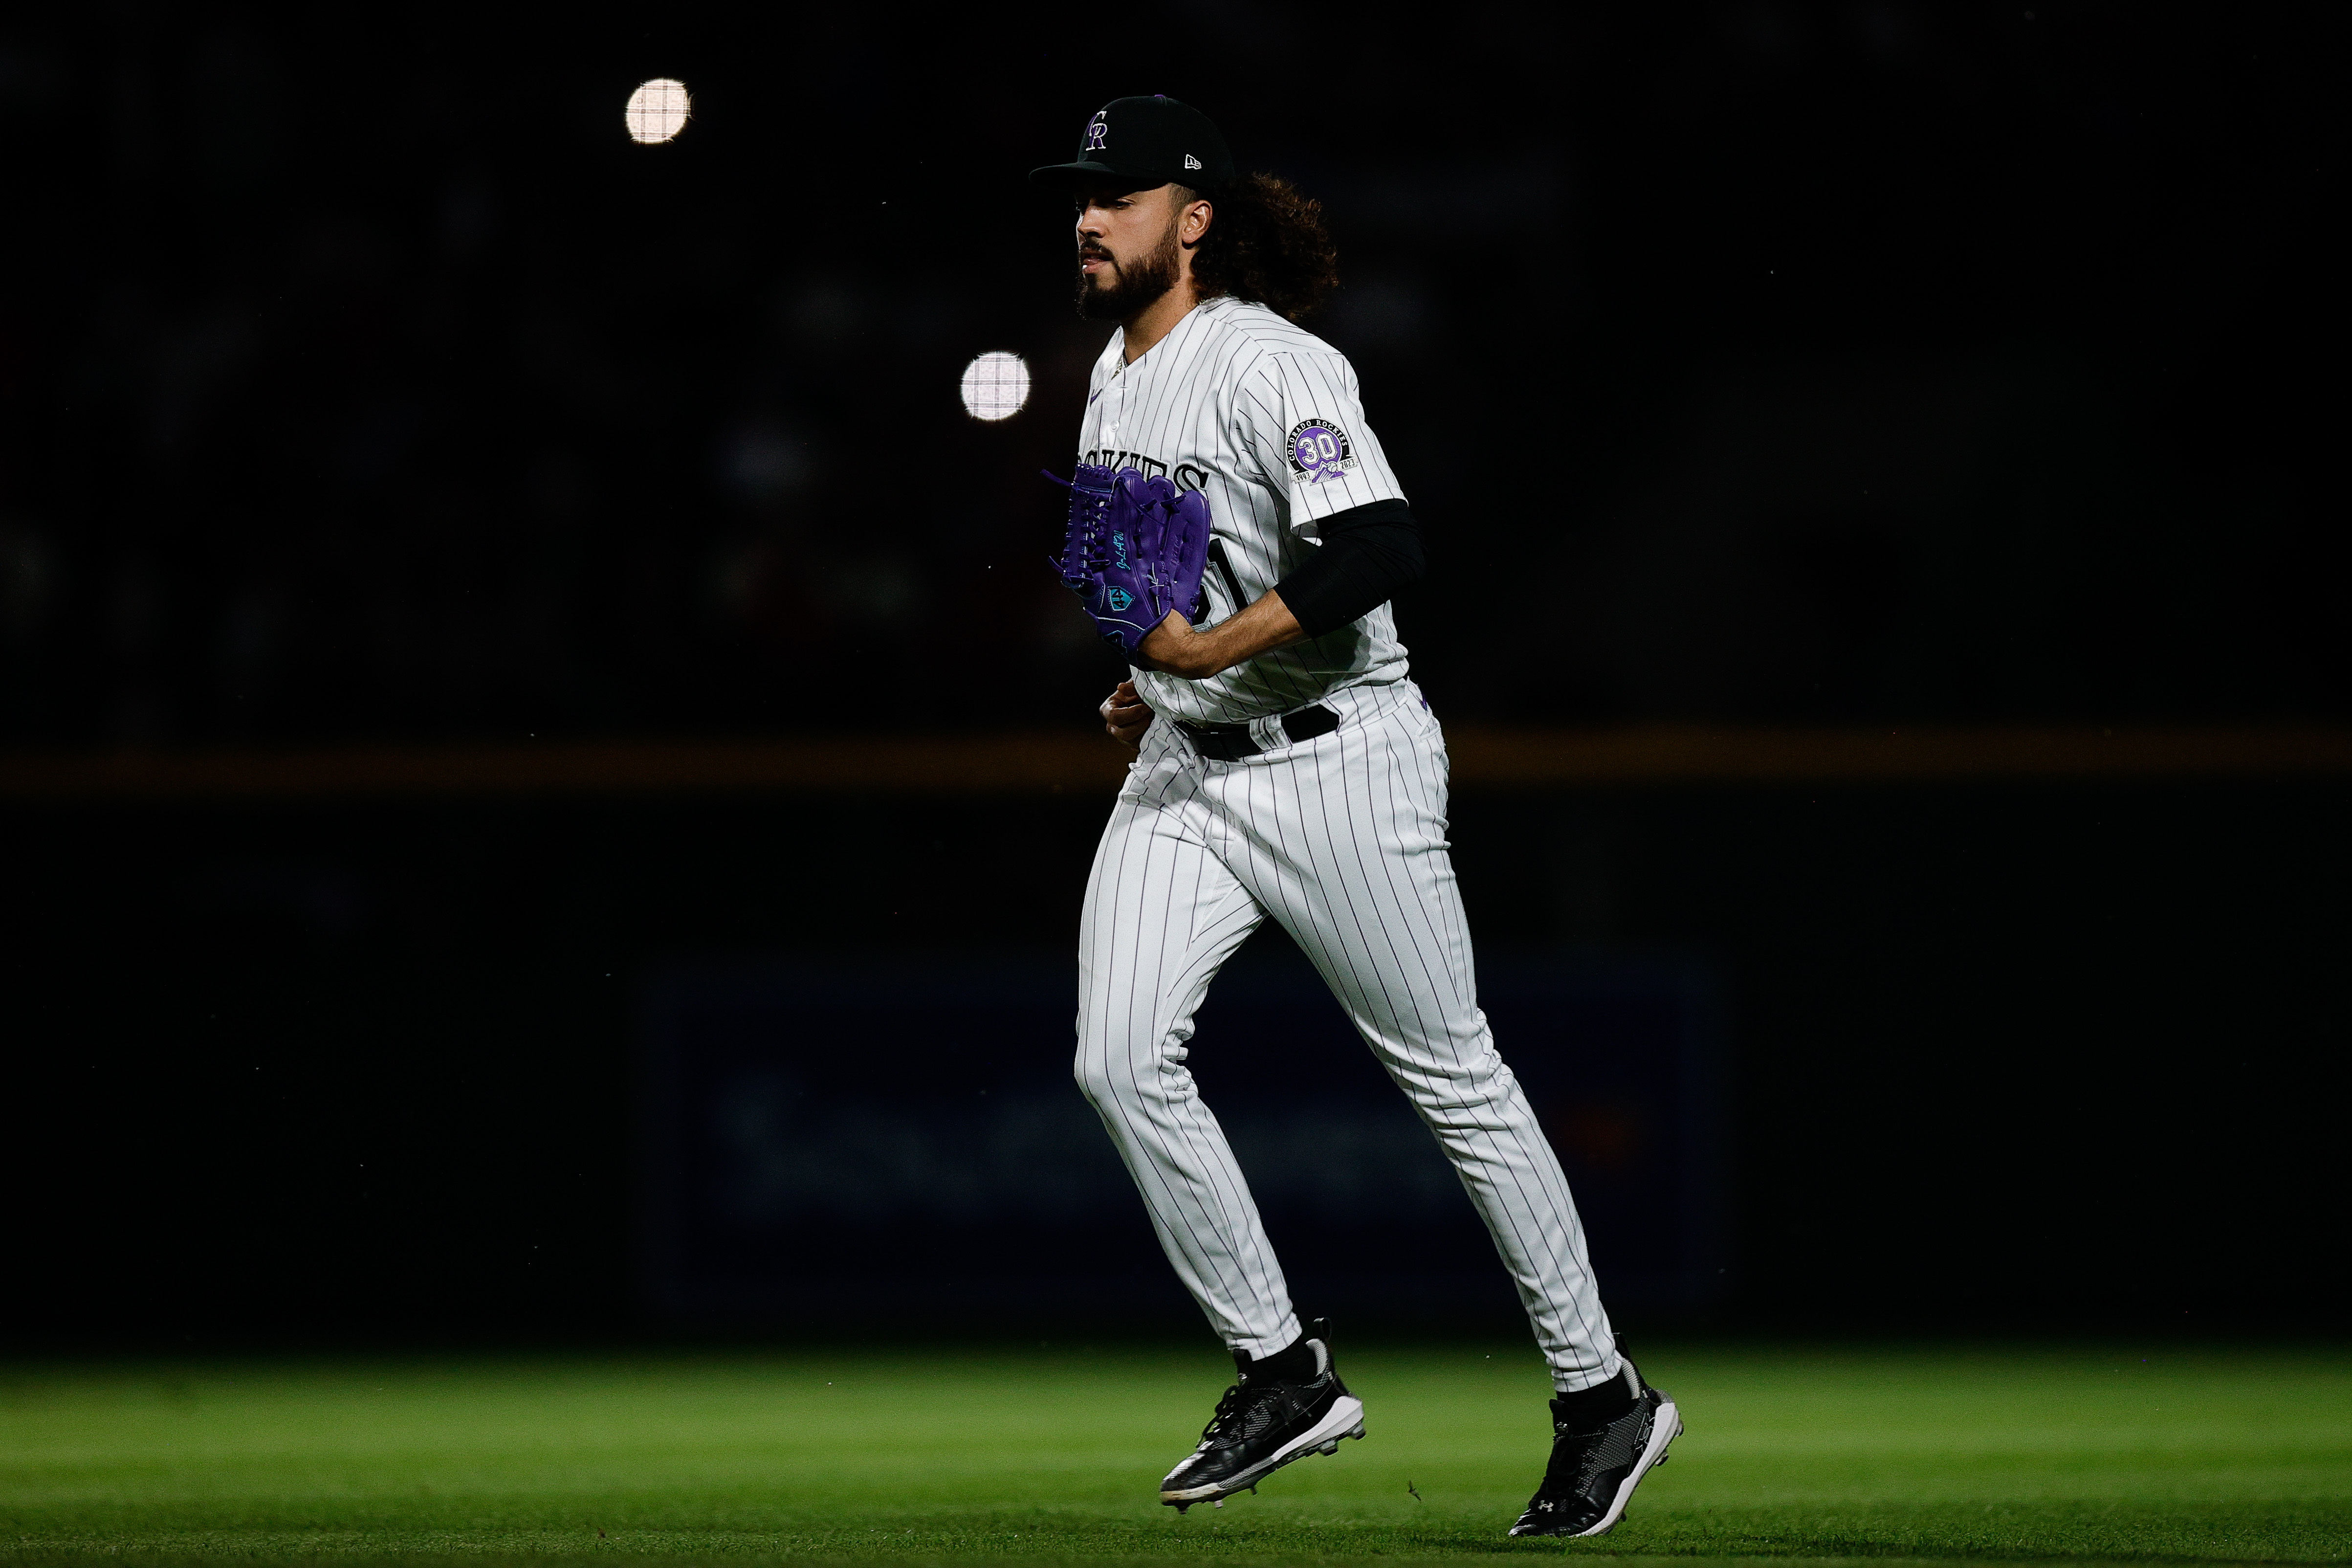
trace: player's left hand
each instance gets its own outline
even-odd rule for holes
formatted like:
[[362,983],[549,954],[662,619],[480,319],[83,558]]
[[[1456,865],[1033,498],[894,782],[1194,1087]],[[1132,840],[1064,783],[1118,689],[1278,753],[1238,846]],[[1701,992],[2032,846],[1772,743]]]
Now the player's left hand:
[[1121,680],[1099,708],[1108,733],[1116,741],[1130,749],[1138,748],[1142,736],[1154,716],[1153,710],[1142,700],[1131,680]]
[[1076,594],[1102,637],[1133,657],[1139,644],[1171,619],[1185,625],[1204,607],[1202,584],[1213,529],[1206,497],[1201,490],[1180,491],[1165,475],[1147,477],[1137,469],[1080,464],[1069,481],[1045,475],[1070,491],[1063,552],[1055,564],[1065,584]]

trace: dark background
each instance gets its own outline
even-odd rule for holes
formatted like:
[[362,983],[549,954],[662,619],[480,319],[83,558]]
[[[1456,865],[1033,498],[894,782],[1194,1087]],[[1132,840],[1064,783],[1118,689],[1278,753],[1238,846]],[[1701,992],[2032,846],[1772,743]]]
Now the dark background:
[[[13,15],[0,28],[11,285],[0,294],[0,742],[11,755],[314,746],[1079,728],[1115,674],[1041,564],[1095,328],[1068,311],[1066,216],[1021,184],[1110,95],[1167,89],[1217,115],[1241,156],[1327,198],[1348,285],[1315,325],[1348,353],[1433,546],[1433,577],[1399,606],[1418,675],[1447,721],[1554,727],[1668,720],[1755,725],[2341,723],[2352,715],[2342,482],[2344,23],[2336,8],[1882,5],[1460,10],[1403,27],[1306,6],[857,16],[678,8],[654,23],[457,11],[123,5]],[[0,875],[14,1273],[0,1327],[19,1346],[678,1332],[642,1289],[636,1017],[654,976],[697,957],[1066,955],[1102,798],[787,793],[552,800],[5,800]],[[2116,781],[1460,790],[1454,829],[1481,950],[1703,972],[1720,1001],[1726,1214],[1720,1295],[1657,1321],[1849,1331],[2340,1328],[2342,1180],[2325,1143],[2346,1041],[2343,783]],[[1030,409],[996,426],[963,416],[957,373],[982,349],[1021,352],[1038,376]],[[637,80],[667,73],[694,89],[697,118],[674,145],[633,145],[620,107]]]

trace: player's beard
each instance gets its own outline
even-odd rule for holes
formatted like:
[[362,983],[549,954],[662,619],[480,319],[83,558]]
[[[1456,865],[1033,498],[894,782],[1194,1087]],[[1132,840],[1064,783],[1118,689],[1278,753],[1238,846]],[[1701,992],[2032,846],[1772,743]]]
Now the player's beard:
[[1103,272],[1088,275],[1082,270],[1077,274],[1076,301],[1078,315],[1089,321],[1121,321],[1130,319],[1172,289],[1178,281],[1180,251],[1176,226],[1172,222],[1160,245],[1152,250]]

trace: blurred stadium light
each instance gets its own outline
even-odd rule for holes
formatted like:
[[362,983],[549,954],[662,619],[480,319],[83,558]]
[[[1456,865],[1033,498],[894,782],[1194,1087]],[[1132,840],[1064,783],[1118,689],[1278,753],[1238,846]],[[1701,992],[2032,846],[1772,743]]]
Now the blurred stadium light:
[[667,78],[654,78],[640,84],[630,96],[625,111],[630,136],[637,142],[647,144],[666,142],[676,138],[683,131],[690,113],[690,95],[682,82]]
[[987,352],[978,356],[967,365],[961,376],[961,394],[965,410],[975,419],[992,423],[1011,417],[1026,405],[1032,385],[1029,366],[1020,355],[1005,352]]

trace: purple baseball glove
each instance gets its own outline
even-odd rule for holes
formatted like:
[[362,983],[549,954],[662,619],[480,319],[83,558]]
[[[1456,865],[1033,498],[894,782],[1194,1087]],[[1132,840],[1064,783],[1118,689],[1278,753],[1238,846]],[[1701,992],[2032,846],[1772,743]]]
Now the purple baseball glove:
[[1171,610],[1192,621],[1202,614],[1201,585],[1213,529],[1205,497],[1198,491],[1180,492],[1165,477],[1147,478],[1138,470],[1081,464],[1068,481],[1046,475],[1070,490],[1067,529],[1057,569],[1105,639],[1132,655],[1140,642]]

